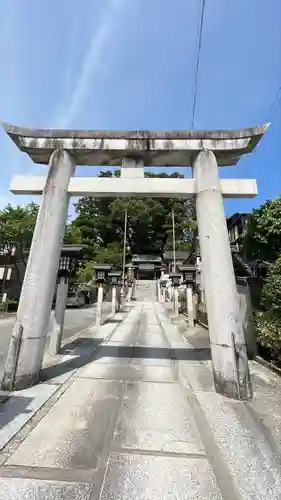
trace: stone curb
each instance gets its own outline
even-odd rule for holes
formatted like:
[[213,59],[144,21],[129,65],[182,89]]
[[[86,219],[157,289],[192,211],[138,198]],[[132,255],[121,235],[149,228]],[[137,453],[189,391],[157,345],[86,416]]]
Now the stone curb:
[[256,356],[254,359],[254,361],[255,361],[262,365],[266,367],[278,375],[281,376],[281,368],[279,368],[272,363],[265,360],[261,357],[260,356]]
[[[176,369],[179,381],[184,387],[188,388],[192,388],[192,387],[187,377],[182,368],[183,361],[179,359],[176,352],[177,347],[181,344],[185,344],[186,348],[194,349],[192,345],[185,339],[179,331],[176,325],[173,324],[170,318],[166,315],[166,311],[162,309],[161,314],[157,315],[160,325],[161,330],[167,344],[172,351],[172,355],[173,359],[177,362]],[[171,342],[166,332],[165,324],[169,326],[169,329],[173,328],[173,333],[177,338],[176,342]],[[163,322],[163,315],[165,319]]]

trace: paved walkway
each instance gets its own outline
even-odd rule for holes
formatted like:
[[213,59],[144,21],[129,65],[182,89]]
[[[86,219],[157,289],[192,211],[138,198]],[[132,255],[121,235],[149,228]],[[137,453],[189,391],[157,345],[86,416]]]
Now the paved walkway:
[[[161,305],[151,302],[136,302],[127,315],[117,315],[114,321],[104,325],[99,333],[102,342],[87,359],[82,352],[74,354],[71,367],[62,361],[60,374],[50,375],[46,382],[36,388],[40,391],[49,391],[54,395],[5,446],[0,455],[0,498],[7,500],[65,500],[153,500],[189,500],[280,500],[281,484],[280,448],[278,440],[261,418],[258,409],[251,405],[226,399],[214,393],[208,347],[194,348],[189,338],[184,339],[176,326],[172,324]],[[256,373],[268,378],[267,391],[271,391],[271,409],[278,401],[281,385],[279,378],[260,365],[255,366]],[[275,406],[275,414],[281,414],[281,407]],[[74,364],[80,358],[79,366]]]
[[[80,331],[90,326],[95,321],[96,311],[96,303],[92,306],[88,306],[80,309],[74,308],[70,308],[66,309],[64,331],[63,341],[67,341],[80,330]],[[2,379],[4,371],[4,364],[8,351],[16,315],[12,315],[2,319],[0,317],[0,379]],[[105,302],[104,305],[104,316],[107,317],[111,312],[111,303]],[[54,314],[54,310],[52,310],[50,317],[49,328],[49,332],[51,331]],[[46,342],[46,352],[48,349],[50,338],[49,333]]]

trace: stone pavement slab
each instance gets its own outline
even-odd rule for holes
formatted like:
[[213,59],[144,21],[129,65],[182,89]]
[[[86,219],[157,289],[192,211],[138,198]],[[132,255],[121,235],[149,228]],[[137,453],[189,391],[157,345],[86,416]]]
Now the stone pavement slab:
[[98,464],[99,458],[108,434],[113,432],[113,428],[119,411],[121,394],[121,383],[108,381],[83,379],[76,379],[56,404],[40,422],[27,438],[18,448],[6,464],[33,467],[43,467],[69,469],[81,467],[94,470]]
[[[253,361],[250,362],[250,368],[254,394],[253,400],[248,402],[241,402],[222,397],[214,391],[211,362],[206,361],[194,363],[195,366],[180,361],[177,363],[179,376],[183,383],[193,391],[193,400],[197,402],[198,407],[203,414],[208,427],[214,438],[224,462],[227,466],[233,478],[240,496],[241,500],[261,500],[265,499],[276,500],[281,498],[281,378],[265,367]],[[187,330],[182,338],[182,342],[192,342],[197,347],[195,331],[190,332]],[[208,343],[206,331],[199,333],[199,342],[206,347]],[[162,317],[162,323],[167,331],[168,327],[167,318]]]
[[118,363],[116,358],[116,363],[105,362],[107,363],[91,363],[83,370],[79,376],[82,378],[92,378],[114,380],[132,381],[171,382],[176,382],[176,375],[173,367],[157,366],[144,364],[144,365],[129,363]]
[[190,408],[183,392],[178,384],[148,383],[139,384],[131,384],[126,387],[123,403],[115,433],[114,448],[118,447],[122,448],[144,450],[150,450],[175,453],[196,454],[204,454],[205,451]]
[[36,423],[21,443],[19,440],[5,459],[3,454],[0,469],[0,497],[9,500],[24,498],[31,500],[60,500],[76,498],[83,500],[186,500],[280,500],[281,482],[281,453],[277,440],[278,432],[271,427],[279,428],[278,408],[281,391],[280,378],[255,363],[251,364],[256,399],[249,403],[233,401],[214,393],[211,362],[204,358],[203,333],[200,334],[200,355],[188,339],[195,343],[196,329],[187,337],[172,323],[160,305],[150,301],[136,303],[127,316],[111,332],[109,326],[107,338],[85,362],[72,373],[66,384],[66,388],[41,420]]
[[222,397],[215,393],[205,393],[201,392],[197,394],[198,400],[212,430],[217,443],[234,478],[242,499],[247,500],[280,499],[281,491],[281,465],[280,456],[276,456],[276,450],[272,449],[270,442],[254,420],[248,410],[247,404],[240,402],[236,402]]
[[135,499],[142,500],[182,500],[223,500],[215,480],[211,467],[206,459],[187,459],[171,457],[162,457],[133,455],[117,453],[112,453],[110,456],[108,467],[100,500],[131,500]]
[[12,393],[8,401],[0,405],[0,450],[4,447],[9,440],[13,437],[30,418],[41,408],[57,389],[55,386],[45,384],[39,385],[23,390]]
[[71,482],[42,481],[35,479],[25,479],[13,478],[5,479],[1,478],[0,485],[0,498],[4,500],[85,500],[89,500],[90,498],[92,486],[88,484],[71,483]]

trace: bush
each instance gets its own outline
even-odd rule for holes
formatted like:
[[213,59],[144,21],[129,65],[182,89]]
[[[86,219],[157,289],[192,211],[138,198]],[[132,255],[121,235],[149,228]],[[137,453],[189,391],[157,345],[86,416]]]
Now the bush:
[[270,357],[276,364],[281,365],[281,318],[277,315],[270,311],[266,311],[257,314],[256,319],[256,325],[257,339],[261,346],[264,347],[270,356]]
[[0,303],[0,313],[15,312],[17,311],[18,305],[18,301],[9,299],[4,303]]
[[7,311],[7,304],[5,303],[0,303],[0,314],[2,313],[6,313]]
[[8,299],[6,303],[7,305],[7,311],[10,312],[16,312],[18,307],[18,301],[9,299],[9,301]]
[[186,296],[186,292],[181,290],[179,290],[179,300],[180,312],[184,312],[187,311]]
[[274,265],[271,266],[262,292],[262,296],[261,305],[264,310],[256,315],[256,322],[257,339],[260,344],[269,351],[271,357],[279,364],[281,364],[281,256],[276,261]]
[[281,255],[272,266],[270,266],[269,270],[262,292],[262,297],[261,304],[264,309],[273,312],[281,317]]

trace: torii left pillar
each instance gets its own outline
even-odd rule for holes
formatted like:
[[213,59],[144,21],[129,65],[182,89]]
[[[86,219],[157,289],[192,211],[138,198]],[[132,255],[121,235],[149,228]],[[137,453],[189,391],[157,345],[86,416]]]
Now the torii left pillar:
[[43,358],[50,313],[57,275],[62,243],[67,216],[69,201],[68,187],[70,179],[75,173],[75,164],[73,156],[65,150],[55,150],[50,158],[48,175],[36,223],[26,271],[11,341],[5,367],[2,388],[8,390],[26,388],[38,382]]

